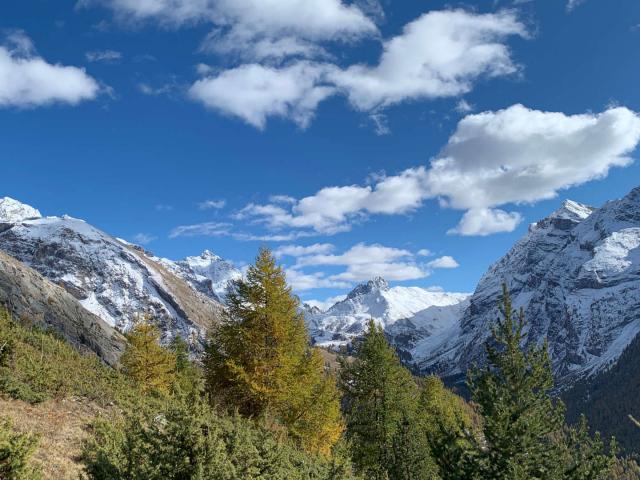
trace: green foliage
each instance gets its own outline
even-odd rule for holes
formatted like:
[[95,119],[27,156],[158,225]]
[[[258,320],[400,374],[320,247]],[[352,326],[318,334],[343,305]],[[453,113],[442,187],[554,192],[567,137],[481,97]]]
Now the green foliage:
[[[508,292],[505,285],[503,291],[502,317],[492,329],[492,338],[487,344],[487,367],[470,372],[468,383],[474,400],[482,417],[482,433],[480,437],[467,434],[462,435],[463,440],[452,443],[440,463],[442,476],[446,479],[486,479],[523,480],[536,479],[545,480],[566,479],[583,480],[604,478],[611,466],[612,457],[605,455],[604,446],[599,437],[591,438],[585,421],[575,428],[565,428],[563,404],[549,396],[553,381],[547,347],[523,349],[525,323],[523,313],[514,314]],[[448,432],[452,439],[461,438]]]
[[131,401],[135,396],[130,383],[122,375],[105,365],[94,355],[82,355],[57,335],[34,327],[28,328],[15,321],[5,309],[0,308],[0,346],[6,345],[0,364],[0,392],[14,398],[33,403],[41,402],[49,398],[62,398],[72,395],[81,396],[94,401],[100,405],[107,405],[111,403],[125,403]]
[[10,422],[4,419],[0,418],[0,479],[5,480],[37,480],[41,478],[40,473],[34,468],[29,463],[30,458],[37,448],[38,443],[38,439],[35,435],[14,433]]
[[128,342],[127,348],[120,360],[122,371],[132,379],[144,394],[151,392],[167,394],[174,383],[177,364],[176,355],[170,350],[162,347],[160,343],[160,330],[146,318],[142,321],[137,323],[126,335]]
[[567,418],[570,423],[577,423],[582,413],[586,416],[592,428],[599,431],[607,437],[614,436],[619,443],[622,450],[628,454],[640,454],[640,430],[629,417],[629,413],[640,420],[640,402],[638,402],[638,393],[640,389],[640,336],[636,336],[631,342],[614,365],[597,375],[584,379],[561,395],[567,406]]
[[268,250],[262,249],[254,265],[249,268],[245,280],[238,280],[227,297],[228,309],[224,322],[212,329],[204,361],[208,394],[218,402],[247,416],[263,417],[275,427],[282,426],[292,438],[309,451],[327,455],[342,433],[338,394],[332,376],[326,372],[320,354],[310,347],[303,315],[298,310],[298,302],[287,285],[284,273]]
[[606,478],[608,480],[640,480],[640,466],[633,457],[624,457],[615,459],[613,467]]
[[237,415],[219,415],[206,403],[197,399],[169,401],[161,411],[153,410],[130,412],[119,422],[97,422],[94,427],[94,437],[85,444],[83,459],[88,477],[94,480],[246,480],[279,480],[352,479],[348,462],[341,461],[339,456],[329,460],[303,453],[287,441],[278,441],[274,433]]
[[356,347],[356,353],[354,362],[343,361],[339,377],[339,385],[343,395],[344,412],[347,426],[346,436],[351,445],[354,464],[367,478],[386,478],[391,475],[395,478],[428,478],[431,470],[429,453],[425,446],[424,434],[419,427],[417,412],[419,394],[418,387],[411,375],[401,364],[395,351],[388,343],[381,328],[371,321],[363,339]]
[[176,336],[173,340],[169,347],[169,351],[173,354],[175,359],[174,376],[174,382],[171,389],[173,395],[178,395],[195,396],[202,393],[204,387],[202,369],[195,363],[190,361],[188,344],[180,336]]

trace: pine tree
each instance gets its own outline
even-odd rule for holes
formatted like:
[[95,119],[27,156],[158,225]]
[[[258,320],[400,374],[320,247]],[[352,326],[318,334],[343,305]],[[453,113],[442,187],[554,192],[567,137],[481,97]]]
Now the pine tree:
[[525,323],[523,311],[515,314],[507,289],[504,285],[501,311],[502,317],[492,329],[492,337],[486,346],[487,364],[484,368],[471,370],[468,383],[474,400],[482,417],[482,432],[481,437],[465,434],[463,443],[460,435],[449,432],[452,447],[446,450],[440,463],[442,476],[446,479],[545,480],[565,479],[583,480],[603,478],[610,467],[612,458],[604,455],[604,446],[598,437],[592,439],[588,434],[586,423],[577,428],[567,428],[564,423],[564,408],[561,402],[551,397],[550,392],[553,386],[553,378],[547,346],[523,348]]
[[128,345],[120,361],[123,371],[137,383],[144,394],[153,391],[165,394],[169,392],[175,379],[176,357],[173,353],[160,345],[160,330],[146,318],[136,324],[127,335]]
[[342,391],[347,426],[346,435],[352,446],[352,457],[356,468],[368,478],[382,479],[388,477],[391,471],[400,478],[406,478],[400,474],[407,471],[408,463],[418,458],[415,450],[421,446],[420,432],[412,428],[416,415],[418,388],[411,375],[400,363],[398,356],[385,338],[382,328],[376,325],[372,320],[364,337],[356,346],[355,360],[350,363],[343,360],[339,380],[339,384]]
[[212,329],[204,361],[207,389],[211,397],[231,408],[236,408],[244,415],[264,418],[276,428],[280,425],[307,450],[327,455],[342,433],[338,394],[333,377],[326,372],[320,354],[310,347],[303,314],[298,310],[299,303],[286,282],[284,271],[278,266],[269,250],[262,248],[254,265],[247,270],[246,280],[236,280],[227,298],[228,307],[224,321]]

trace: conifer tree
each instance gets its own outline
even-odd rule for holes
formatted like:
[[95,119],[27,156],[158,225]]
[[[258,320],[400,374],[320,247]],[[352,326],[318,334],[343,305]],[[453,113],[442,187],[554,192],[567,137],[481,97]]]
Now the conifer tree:
[[[408,468],[408,461],[415,461],[419,456],[415,450],[422,446],[421,432],[414,430],[418,393],[418,388],[411,375],[401,364],[395,351],[388,343],[381,328],[371,320],[363,339],[356,346],[355,360],[351,363],[343,360],[338,383],[343,393],[347,428],[346,435],[352,446],[352,456],[355,467],[368,478],[381,479],[397,474],[399,478],[410,478],[401,476]],[[425,448],[424,454],[428,457],[428,452]]]
[[307,450],[327,455],[339,438],[343,427],[340,413],[339,400],[334,378],[326,372],[320,354],[310,347],[303,314],[298,310],[299,303],[287,284],[284,272],[268,249],[262,249],[253,266],[249,267],[246,278],[235,282],[227,298],[228,308],[223,322],[212,329],[204,361],[207,389],[212,398],[249,416],[262,416],[276,428],[280,425]]
[[[482,417],[482,436],[465,435],[466,443],[450,442],[451,446],[440,459],[441,475],[446,479],[481,479],[512,480],[601,479],[610,467],[611,459],[604,454],[602,442],[597,438],[593,440],[589,436],[585,425],[576,429],[567,428],[564,423],[564,408],[561,402],[552,398],[549,392],[554,384],[547,346],[523,348],[525,323],[523,311],[514,313],[507,287],[503,286],[501,311],[502,317],[492,329],[492,337],[486,346],[487,364],[484,368],[471,370],[468,381],[472,396]],[[458,435],[449,432],[451,439],[460,439]]]
[[127,348],[123,354],[120,361],[123,371],[137,383],[143,393],[155,391],[165,394],[169,392],[175,378],[176,358],[175,354],[160,345],[160,330],[146,318],[134,326],[126,335],[128,342]]

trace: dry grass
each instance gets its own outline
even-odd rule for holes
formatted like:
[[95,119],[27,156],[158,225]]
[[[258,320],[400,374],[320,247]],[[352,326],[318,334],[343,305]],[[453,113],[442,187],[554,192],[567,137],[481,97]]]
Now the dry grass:
[[66,480],[70,479],[77,480],[83,468],[78,459],[82,449],[82,444],[88,433],[88,426],[97,415],[109,415],[109,411],[78,397],[72,397],[62,400],[52,400],[39,404],[34,405],[22,401],[4,398],[0,395],[0,416],[10,419],[15,430],[22,432],[32,432],[40,435],[40,445],[33,458],[33,463],[41,468],[44,479]]

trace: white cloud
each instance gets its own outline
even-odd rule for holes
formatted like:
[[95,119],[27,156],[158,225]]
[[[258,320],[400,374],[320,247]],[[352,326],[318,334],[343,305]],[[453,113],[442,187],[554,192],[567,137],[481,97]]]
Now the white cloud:
[[174,209],[175,208],[171,205],[163,204],[158,204],[154,206],[155,210],[162,212],[169,211],[173,211]]
[[181,88],[174,80],[155,87],[145,82],[140,82],[137,86],[139,91],[145,95],[151,96],[170,95]]
[[201,210],[217,209],[221,209],[224,208],[226,204],[226,200],[222,199],[216,200],[210,200],[210,199],[199,203],[197,207]]
[[348,230],[351,222],[368,214],[400,214],[412,211],[419,207],[424,197],[425,187],[423,183],[426,171],[423,167],[408,169],[395,176],[380,177],[374,186],[359,186],[327,187],[322,189],[315,194],[304,198],[291,205],[260,204],[249,204],[237,214],[238,218],[253,218],[275,229],[287,227],[311,229],[319,233],[331,234]]
[[[190,91],[192,97],[219,111],[242,118],[248,123],[260,129],[264,128],[268,117],[273,116],[291,119],[302,127],[307,126],[320,102],[338,91],[346,95],[351,103],[359,110],[368,111],[378,134],[387,134],[389,129],[380,110],[387,106],[406,101],[460,95],[471,90],[475,81],[482,76],[492,77],[514,73],[518,70],[504,41],[511,35],[527,36],[526,28],[511,11],[480,15],[462,10],[445,10],[427,13],[406,26],[402,34],[386,42],[379,64],[374,67],[358,64],[343,69],[331,63],[300,61],[281,67],[267,66],[255,63],[243,65],[195,82]],[[274,46],[273,42],[265,46],[290,55],[312,57],[327,56],[323,53],[313,49],[317,46],[291,39],[284,45]],[[261,42],[252,42],[254,50],[260,48]],[[220,48],[224,43],[216,36],[216,45]],[[242,45],[237,40],[232,45]]]
[[212,222],[204,222],[204,223],[189,225],[185,225],[176,227],[170,232],[169,236],[170,238],[198,236],[212,236],[216,237],[221,236],[226,236],[230,235],[231,225],[228,223]]
[[7,37],[5,46],[0,46],[0,107],[34,107],[60,103],[75,105],[83,101],[93,99],[99,94],[100,88],[98,82],[86,74],[84,69],[76,67],[50,63],[35,54],[32,42],[25,34],[19,31],[14,31]]
[[432,161],[427,176],[429,195],[441,197],[447,205],[459,209],[487,208],[512,203],[530,203],[554,197],[558,190],[581,184],[588,181],[605,177],[611,167],[628,165],[632,160],[628,157],[640,140],[640,116],[624,107],[612,108],[600,114],[566,115],[562,113],[533,110],[520,105],[515,105],[503,110],[469,115],[460,121],[455,132],[436,160]]
[[377,276],[381,276],[388,280],[407,280],[427,277],[429,273],[414,262],[412,253],[406,250],[376,244],[370,245],[359,243],[340,255],[327,254],[318,254],[300,257],[296,264],[296,268],[312,266],[347,266],[346,270],[337,274],[331,275],[329,279],[339,281],[348,281],[352,282],[368,280]]
[[461,95],[471,90],[475,81],[481,76],[493,77],[515,73],[519,69],[512,60],[508,47],[503,43],[506,38],[513,35],[527,37],[527,30],[512,11],[505,11],[489,14],[477,14],[461,10],[430,11],[404,27],[402,34],[384,43],[383,53],[377,66],[355,65],[343,70],[334,70],[330,75],[331,80],[347,95],[352,105],[360,110],[370,110],[395,104],[409,100],[424,99]]
[[209,65],[202,63],[198,63],[195,67],[196,72],[201,76],[204,76],[212,74],[214,72],[214,68]]
[[372,185],[329,186],[294,203],[249,204],[236,215],[237,219],[248,219],[274,230],[289,228],[311,233],[333,234],[349,230],[354,222],[362,221],[372,214],[398,215],[415,211],[425,200],[437,198],[443,207],[470,211],[450,233],[466,235],[486,235],[502,231],[512,231],[522,219],[517,212],[508,213],[495,208],[508,204],[531,203],[557,196],[557,191],[607,176],[609,168],[628,165],[631,161],[629,156],[640,140],[640,116],[625,107],[611,108],[600,114],[567,115],[563,113],[532,110],[518,104],[503,110],[469,115],[462,119],[445,147],[429,166],[408,169],[396,175],[376,178]]
[[499,209],[481,208],[468,210],[463,216],[458,225],[447,232],[449,234],[456,234],[466,236],[485,236],[497,233],[513,231],[522,222],[522,216],[517,212],[511,212],[509,213]]
[[293,197],[286,195],[272,195],[269,197],[269,201],[273,203],[293,204],[297,202],[297,200]]
[[402,262],[394,262],[390,263],[374,263],[350,265],[346,271],[329,277],[334,280],[344,280],[356,282],[366,281],[379,276],[391,281],[397,281],[421,279],[429,276],[429,272],[424,270],[415,264]]
[[89,62],[100,62],[111,63],[116,62],[122,59],[122,53],[117,51],[111,50],[104,50],[102,51],[91,51],[84,54]]
[[262,59],[269,57],[281,58],[286,55],[315,55],[319,49],[317,42],[342,40],[349,41],[378,32],[375,24],[357,7],[338,0],[128,0],[81,0],[80,5],[102,4],[112,9],[121,21],[129,22],[133,21],[152,20],[171,26],[199,23],[211,24],[216,28],[205,43],[206,48],[222,53],[239,55],[245,58]]
[[303,300],[303,302],[312,307],[316,307],[323,311],[327,310],[337,303],[346,299],[346,295],[336,295],[338,296],[333,296],[326,299],[322,301],[322,300],[311,299],[309,300]]
[[458,263],[453,257],[449,256],[443,256],[427,263],[427,267],[433,269],[453,269],[459,267]]
[[207,77],[196,81],[189,90],[189,95],[206,106],[228,115],[239,117],[249,124],[259,129],[264,129],[267,118],[273,116],[291,119],[302,128],[306,127],[312,119],[318,104],[334,92],[334,88],[321,84],[325,68],[309,62],[299,62],[280,69],[256,64],[249,64],[225,71],[216,76]]
[[288,283],[294,291],[303,291],[321,288],[349,288],[352,283],[336,278],[327,278],[324,273],[319,272],[308,274],[296,269],[288,269],[285,271]]
[[457,103],[455,109],[458,113],[468,114],[474,110],[474,106],[472,105],[464,99],[460,99]]
[[273,252],[276,257],[287,256],[298,257],[315,254],[324,254],[334,250],[334,245],[327,243],[317,243],[308,246],[292,245],[284,245],[278,248]]
[[420,249],[417,253],[418,256],[423,256],[427,257],[433,255],[433,251],[432,253],[429,249]]
[[140,245],[144,245],[148,244],[157,239],[157,237],[149,234],[147,233],[139,233],[135,235],[132,238],[134,242]]

